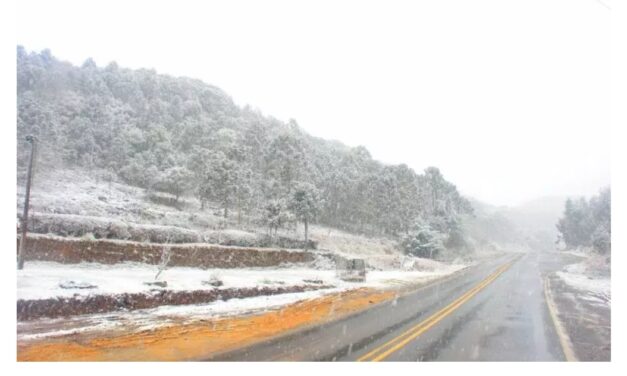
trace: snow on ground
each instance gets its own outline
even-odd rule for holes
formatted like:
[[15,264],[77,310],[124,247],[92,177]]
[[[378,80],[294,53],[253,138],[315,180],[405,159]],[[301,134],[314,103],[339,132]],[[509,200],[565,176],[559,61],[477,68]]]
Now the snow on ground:
[[611,282],[610,278],[593,278],[584,274],[560,271],[556,273],[561,279],[569,285],[585,293],[590,293],[599,297],[609,304],[611,301]]
[[[153,202],[146,198],[146,190],[116,182],[108,182],[98,177],[96,173],[74,170],[62,170],[41,171],[34,182],[31,192],[31,210],[34,212],[78,215],[82,216],[108,218],[137,223],[180,227],[194,229],[216,228],[224,225],[222,218],[213,214],[211,210],[199,211],[199,205],[196,199],[185,197],[180,199],[180,205],[183,210]],[[24,186],[17,186],[17,210],[19,214],[22,210],[24,197]]]
[[[18,271],[18,299],[42,299],[56,297],[70,297],[97,294],[135,293],[148,291],[156,287],[144,284],[146,282],[154,282],[158,270],[156,266],[137,263],[126,263],[111,265],[105,265],[96,263],[62,264],[51,262],[33,261],[27,262],[23,270]],[[201,269],[186,267],[173,267],[165,269],[159,276],[158,281],[167,281],[167,290],[193,290],[212,289],[212,286],[203,285],[203,281],[209,281],[213,276],[225,283],[220,288],[238,288],[262,286],[290,286],[307,284],[306,280],[320,280],[325,285],[332,285],[340,288],[373,287],[383,288],[391,286],[421,282],[451,273],[464,267],[465,265],[442,265],[439,269],[427,271],[372,271],[368,273],[366,283],[345,282],[337,278],[334,270],[320,270],[298,267],[294,268],[264,269],[249,268],[243,269]],[[67,285],[71,282],[77,285],[92,285],[96,288],[63,288],[59,285]]]
[[318,249],[326,250],[349,257],[352,256],[366,257],[376,255],[399,255],[400,251],[395,242],[384,238],[368,237],[347,233],[339,230],[317,225],[311,225],[309,238],[318,243]]
[[[158,270],[157,266],[137,263],[126,263],[111,265],[106,265],[95,263],[67,264],[34,261],[26,263],[24,270],[18,271],[18,299],[39,299],[55,297],[69,297],[77,295],[131,293],[147,292],[156,287],[144,284],[146,282],[167,281],[167,290],[183,291],[214,289],[209,285],[203,285],[202,281],[208,281],[215,276],[224,283],[220,288],[237,288],[261,286],[301,285],[306,284],[302,279],[319,279],[327,283],[335,282],[332,276],[333,272],[308,269],[257,270],[253,269],[202,269],[186,267],[170,267],[165,270],[155,279]],[[62,289],[59,284],[66,284],[70,281],[98,286],[92,289]]]
[[564,253],[579,257],[585,258],[589,257],[592,251],[588,249],[582,248],[578,248],[576,249],[572,249],[564,251],[562,252]]
[[609,268],[603,256],[586,254],[586,259],[582,262],[569,265],[561,271],[555,273],[567,284],[583,293],[583,298],[598,303],[611,305],[611,280],[609,272]]

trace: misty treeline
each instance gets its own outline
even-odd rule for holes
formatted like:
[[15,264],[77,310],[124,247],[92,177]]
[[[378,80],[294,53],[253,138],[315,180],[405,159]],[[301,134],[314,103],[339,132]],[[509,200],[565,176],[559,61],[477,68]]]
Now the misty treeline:
[[121,68],[114,62],[100,68],[89,58],[80,68],[58,60],[47,50],[35,54],[17,46],[17,107],[18,167],[25,165],[27,149],[23,142],[25,135],[36,135],[41,147],[40,157],[51,166],[77,166],[85,170],[106,170],[112,177],[149,190],[169,193],[177,200],[184,195],[195,195],[204,209],[207,203],[219,206],[223,217],[254,218],[274,232],[295,220],[307,225],[313,221],[349,231],[402,238],[407,251],[420,255],[432,255],[445,247],[465,247],[461,218],[473,212],[471,205],[434,166],[419,174],[405,165],[386,165],[374,160],[364,147],[348,147],[338,142],[313,137],[304,132],[293,119],[285,123],[249,107],[239,107],[220,89],[194,79],[157,74],[154,70]]
[[591,248],[601,254],[608,254],[611,249],[611,189],[608,187],[603,189],[596,195],[587,200],[583,197],[576,199],[567,199],[565,203],[564,211],[562,216],[557,223],[557,228],[559,232],[559,241],[563,243],[567,249],[584,248]]

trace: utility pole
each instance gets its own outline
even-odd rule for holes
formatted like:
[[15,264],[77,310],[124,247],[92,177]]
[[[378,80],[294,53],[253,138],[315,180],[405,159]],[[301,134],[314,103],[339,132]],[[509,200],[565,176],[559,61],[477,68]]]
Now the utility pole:
[[33,170],[34,157],[36,152],[36,139],[30,135],[26,137],[26,141],[31,144],[31,151],[28,170],[25,197],[24,207],[21,226],[21,236],[19,249],[18,254],[18,264],[17,266],[18,270],[23,269],[24,264],[24,260],[25,246],[27,235],[28,213],[29,209],[30,193]]

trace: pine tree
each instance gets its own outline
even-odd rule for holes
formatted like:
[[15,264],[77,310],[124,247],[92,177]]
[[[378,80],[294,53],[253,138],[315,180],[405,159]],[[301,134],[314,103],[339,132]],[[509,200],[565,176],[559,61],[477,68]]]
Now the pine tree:
[[306,244],[308,241],[308,227],[311,221],[315,219],[319,211],[320,201],[319,192],[314,185],[307,183],[299,183],[294,189],[292,193],[291,198],[288,205],[288,209],[295,215],[296,219],[302,222],[304,226],[304,237]]

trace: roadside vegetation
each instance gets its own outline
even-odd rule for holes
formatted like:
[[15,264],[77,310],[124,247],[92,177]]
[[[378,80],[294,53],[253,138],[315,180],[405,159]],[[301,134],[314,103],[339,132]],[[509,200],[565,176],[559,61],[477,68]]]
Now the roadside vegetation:
[[608,187],[603,189],[596,195],[587,200],[586,198],[568,199],[565,203],[563,215],[558,221],[557,226],[559,233],[558,241],[567,249],[590,249],[599,254],[604,255],[609,255],[611,248],[611,189]]

